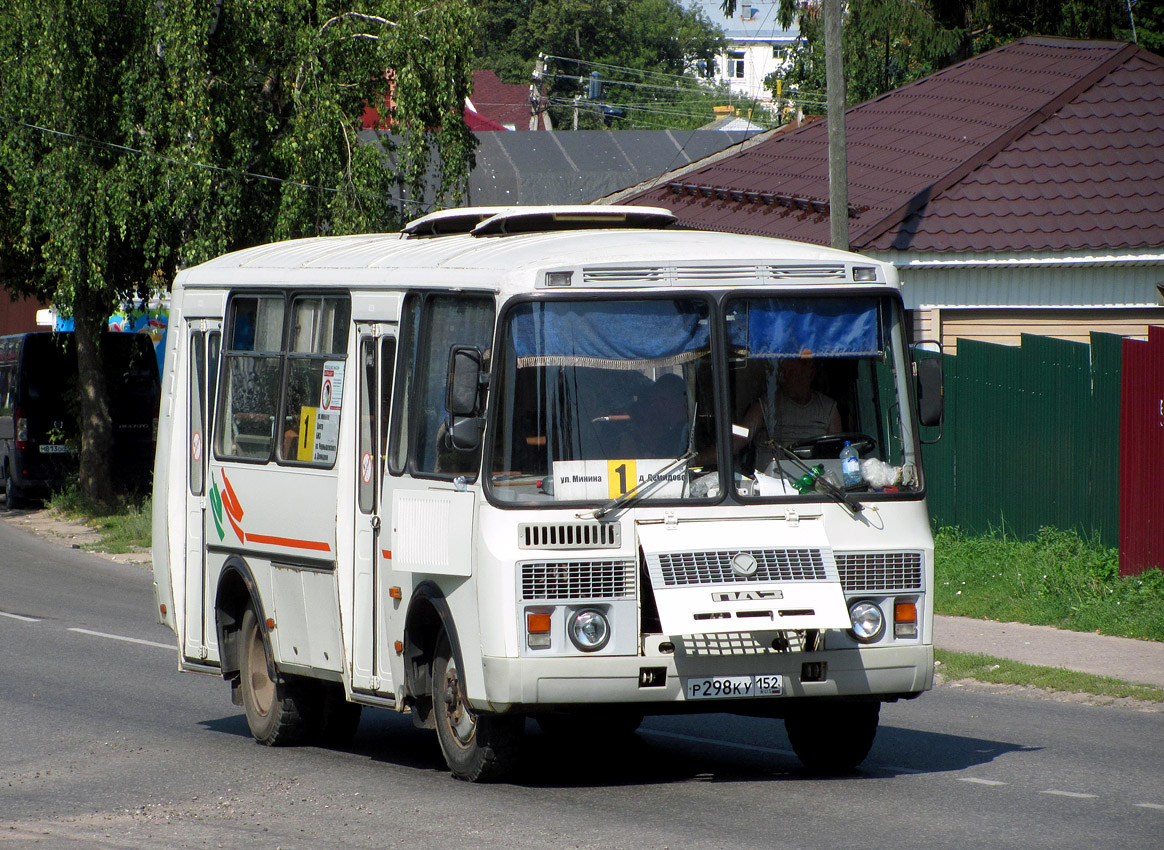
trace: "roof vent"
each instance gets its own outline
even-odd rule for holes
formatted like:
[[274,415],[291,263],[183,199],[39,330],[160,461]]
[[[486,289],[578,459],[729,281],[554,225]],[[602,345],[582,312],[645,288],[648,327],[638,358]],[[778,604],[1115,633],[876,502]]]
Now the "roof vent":
[[440,211],[409,222],[401,231],[410,238],[440,236],[470,233],[475,236],[488,236],[535,232],[547,232],[593,228],[617,228],[656,229],[669,226],[676,221],[676,216],[667,209],[654,207],[599,205],[580,205],[576,206],[472,207]]

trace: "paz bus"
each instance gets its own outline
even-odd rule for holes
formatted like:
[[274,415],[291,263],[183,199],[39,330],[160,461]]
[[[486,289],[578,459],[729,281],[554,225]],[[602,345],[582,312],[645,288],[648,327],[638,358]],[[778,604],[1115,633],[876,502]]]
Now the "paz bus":
[[[528,719],[548,734],[608,737],[633,733],[645,715],[716,711],[783,719],[797,757],[814,772],[846,771],[863,761],[874,741],[881,702],[915,698],[933,685],[933,551],[920,454],[920,427],[940,422],[940,375],[913,358],[895,268],[856,254],[770,238],[675,229],[673,213],[655,207],[458,208],[413,220],[400,233],[304,239],[240,250],[178,273],[173,289],[154,484],[153,555],[157,614],[176,634],[180,669],[224,678],[257,740],[267,745],[351,740],[365,706],[410,713],[416,726],[433,730],[452,775],[470,781],[499,779],[516,767]],[[788,437],[778,421],[786,360],[810,367],[813,397],[827,408],[829,425]],[[857,481],[842,478],[840,455],[857,453]]]

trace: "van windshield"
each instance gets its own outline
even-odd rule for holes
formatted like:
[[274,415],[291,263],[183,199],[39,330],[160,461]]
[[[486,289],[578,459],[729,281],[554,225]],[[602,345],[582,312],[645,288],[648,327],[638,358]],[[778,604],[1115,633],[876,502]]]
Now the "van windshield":
[[[489,482],[493,498],[504,503],[604,503],[632,490],[635,500],[678,501],[719,499],[726,489],[739,501],[820,499],[819,487],[801,480],[811,471],[857,496],[918,488],[900,307],[891,299],[871,296],[815,297],[766,294],[729,296],[718,304],[700,297],[552,300],[519,303],[508,312],[500,338],[500,355],[490,404],[496,415]],[[716,380],[726,380],[726,408],[717,403]],[[843,475],[841,451],[854,456],[848,481]]]

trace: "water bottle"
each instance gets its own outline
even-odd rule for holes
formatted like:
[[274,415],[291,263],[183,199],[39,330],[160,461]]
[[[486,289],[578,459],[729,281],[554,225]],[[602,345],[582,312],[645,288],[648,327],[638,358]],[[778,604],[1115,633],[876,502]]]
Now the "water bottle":
[[847,488],[860,485],[862,481],[859,458],[857,450],[851,446],[850,441],[846,441],[840,455],[843,486]]

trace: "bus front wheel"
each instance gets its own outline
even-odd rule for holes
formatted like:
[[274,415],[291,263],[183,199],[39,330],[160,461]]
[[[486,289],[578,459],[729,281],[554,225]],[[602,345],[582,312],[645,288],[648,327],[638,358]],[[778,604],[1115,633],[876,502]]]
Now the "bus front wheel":
[[254,738],[261,743],[270,746],[283,746],[298,743],[303,737],[306,727],[301,697],[276,672],[268,643],[253,609],[247,608],[241,622],[242,654],[240,668],[242,698],[248,724]]
[[785,720],[786,732],[797,756],[808,771],[820,775],[835,775],[850,772],[866,758],[872,746],[878,726],[880,702],[838,702],[820,704],[788,716]]
[[438,740],[447,764],[455,777],[468,781],[490,781],[500,779],[511,771],[516,763],[524,725],[524,717],[499,715],[475,712],[466,701],[460,672],[447,635],[442,635],[435,650],[433,666],[433,703]]

